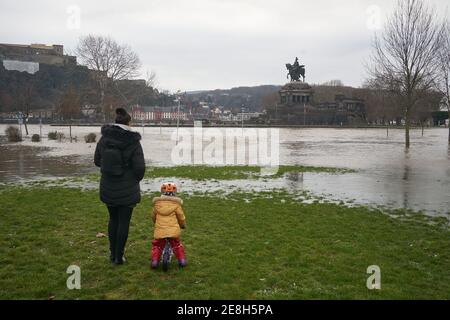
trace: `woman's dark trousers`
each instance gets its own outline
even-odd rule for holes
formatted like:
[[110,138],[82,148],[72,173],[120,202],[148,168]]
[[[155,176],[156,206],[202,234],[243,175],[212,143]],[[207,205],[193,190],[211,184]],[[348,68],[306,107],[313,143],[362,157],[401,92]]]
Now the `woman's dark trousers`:
[[110,243],[111,261],[117,264],[122,264],[125,246],[128,237],[129,227],[133,209],[132,207],[122,206],[108,206],[108,209],[110,217],[109,221],[108,230],[109,239]]

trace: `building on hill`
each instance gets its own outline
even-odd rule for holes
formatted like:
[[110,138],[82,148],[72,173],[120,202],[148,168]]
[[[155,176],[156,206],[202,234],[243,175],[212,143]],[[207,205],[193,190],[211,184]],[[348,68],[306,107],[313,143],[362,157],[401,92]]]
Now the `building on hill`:
[[27,45],[19,44],[0,44],[0,60],[5,61],[34,62],[34,63],[56,65],[76,65],[77,61],[75,56],[65,55],[63,45],[56,45],[34,44]]

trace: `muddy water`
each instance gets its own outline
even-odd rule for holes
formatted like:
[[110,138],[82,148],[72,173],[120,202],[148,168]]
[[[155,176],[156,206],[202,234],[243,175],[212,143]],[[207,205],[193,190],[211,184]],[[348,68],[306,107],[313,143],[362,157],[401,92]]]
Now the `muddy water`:
[[[428,213],[449,215],[450,201],[450,152],[447,142],[448,128],[425,129],[424,137],[419,129],[411,131],[411,150],[405,153],[404,144],[404,130],[390,129],[388,137],[384,129],[279,129],[280,143],[279,148],[281,164],[296,164],[352,168],[359,172],[340,175],[316,174],[306,173],[299,178],[294,176],[265,181],[265,187],[307,190],[313,193],[335,199],[351,200],[356,203],[382,205],[395,208],[407,208],[417,210],[423,210]],[[76,143],[63,143],[45,140],[40,143],[32,143],[27,140],[20,144],[0,143],[0,181],[9,181],[20,178],[34,178],[38,176],[65,176],[95,171],[92,160],[95,145],[87,144],[82,140],[84,135],[90,132],[100,133],[100,127],[72,127],[72,135],[79,137]],[[171,153],[175,144],[174,137],[175,128],[144,128],[138,127],[134,129],[143,134],[142,144],[148,165],[171,165]],[[59,130],[69,137],[69,127],[42,126],[42,131],[44,136],[50,131]],[[258,182],[242,181],[233,185],[247,184],[245,188],[258,190]],[[219,188],[226,189],[231,182],[211,182]],[[29,126],[30,134],[39,133],[39,126]],[[0,134],[4,133],[5,126],[0,124]],[[195,183],[190,187],[186,183],[186,188],[196,188]],[[35,148],[36,146],[45,147],[50,149]]]
[[96,171],[89,163],[92,161],[82,156],[72,156],[50,157],[46,155],[49,152],[49,148],[32,147],[26,146],[6,144],[0,144],[0,182],[5,181],[30,180],[47,178],[52,177],[62,177],[78,175],[82,175],[91,172]]

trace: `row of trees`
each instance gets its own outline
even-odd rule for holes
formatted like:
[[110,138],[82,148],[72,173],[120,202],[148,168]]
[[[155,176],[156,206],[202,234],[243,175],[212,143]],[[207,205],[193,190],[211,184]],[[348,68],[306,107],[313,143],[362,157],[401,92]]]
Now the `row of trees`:
[[[406,148],[410,148],[410,139],[409,130],[414,114],[421,114],[416,109],[425,107],[431,103],[430,96],[446,104],[450,117],[449,77],[450,69],[450,48],[449,44],[450,32],[448,16],[440,20],[436,10],[426,5],[423,0],[399,0],[394,12],[388,19],[381,34],[375,35],[373,43],[373,51],[368,68],[370,75],[368,82],[368,87],[379,93],[378,98],[383,105],[397,106],[403,115],[405,122],[405,142]],[[439,92],[440,96],[432,95],[433,91]],[[449,129],[449,144],[450,142],[450,127]]]

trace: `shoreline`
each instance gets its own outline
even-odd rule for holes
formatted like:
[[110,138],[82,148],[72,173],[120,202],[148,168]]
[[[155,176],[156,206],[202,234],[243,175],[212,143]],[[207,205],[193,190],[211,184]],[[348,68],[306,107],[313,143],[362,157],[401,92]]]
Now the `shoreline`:
[[[218,125],[202,124],[202,127],[207,128],[269,128],[277,128],[300,129],[316,129],[314,128],[323,129],[387,129],[404,130],[404,126],[394,126],[390,127],[382,126],[365,126],[361,125],[357,126],[337,126],[315,125],[268,125],[248,124],[243,126],[239,125]],[[105,123],[98,123],[94,124],[77,124],[73,125],[67,124],[48,124],[51,126],[70,127],[68,126],[77,127],[94,127],[103,126]],[[176,128],[176,125],[166,124],[161,125],[157,124],[150,124],[140,125],[136,124],[132,127],[142,127],[157,128],[161,127],[168,128]],[[429,127],[428,126],[423,129],[449,129],[446,127],[433,126]],[[178,127],[192,128],[195,126],[192,124],[183,124]],[[418,126],[411,126],[410,129],[422,129],[422,127]]]
[[[306,125],[270,125],[254,124],[234,125],[229,124],[225,125],[220,125],[202,124],[202,127],[209,128],[273,128],[286,128],[297,129],[301,128],[308,129],[320,128],[341,129],[402,129],[403,131],[404,127],[402,126],[394,126],[390,127],[382,126],[367,126],[362,125],[348,126]],[[97,123],[95,124],[77,124],[73,125],[69,124],[48,124],[51,126],[58,126],[67,127],[71,126],[82,127],[95,127],[104,125],[104,123]],[[133,127],[156,127],[154,128],[165,127],[175,128],[178,126],[171,124],[148,124],[142,125],[138,124],[134,124]],[[193,128],[195,124],[180,124],[179,127]],[[423,127],[429,129],[433,128],[446,129],[446,127],[431,126],[433,127]],[[422,127],[418,126],[411,126],[410,129],[422,129]]]
[[[209,128],[286,128],[290,128],[294,129],[299,128],[310,129],[319,128],[342,129],[398,129],[405,130],[404,126],[369,125],[344,125],[340,126],[336,125],[311,125],[289,124],[250,124],[248,123],[243,125],[241,124],[202,124],[202,127]],[[51,123],[43,122],[42,125],[48,125],[52,127],[100,127],[108,123],[99,122],[91,123],[75,123],[71,124],[67,123]],[[170,124],[166,123],[164,124],[148,123],[146,124],[134,123],[132,127],[147,127],[153,128],[165,127],[176,128],[177,124]],[[449,129],[445,126],[424,126],[423,129]],[[18,125],[17,121],[0,121],[0,125]],[[194,127],[193,122],[188,124],[179,124],[179,127],[185,127],[190,128]],[[422,126],[411,126],[410,129],[422,129]],[[39,125],[39,122],[29,122],[28,125]]]

